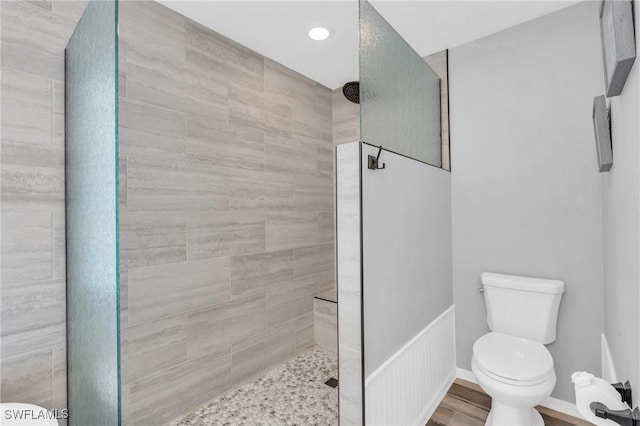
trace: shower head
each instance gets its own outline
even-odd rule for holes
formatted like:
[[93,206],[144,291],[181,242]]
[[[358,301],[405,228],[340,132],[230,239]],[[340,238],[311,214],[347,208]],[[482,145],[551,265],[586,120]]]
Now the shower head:
[[352,81],[347,83],[343,87],[343,93],[347,100],[354,103],[359,104],[360,97],[359,94],[359,81]]

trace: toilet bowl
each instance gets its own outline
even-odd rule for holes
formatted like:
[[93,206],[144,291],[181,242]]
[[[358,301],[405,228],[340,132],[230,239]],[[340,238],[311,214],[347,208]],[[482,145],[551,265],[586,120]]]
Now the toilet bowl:
[[555,341],[558,310],[565,283],[559,281],[490,273],[481,274],[487,311],[487,321],[491,332],[478,338],[473,346],[472,370],[481,388],[492,397],[491,410],[485,424],[491,426],[544,426],[542,416],[533,408],[550,396],[556,382],[556,378],[552,356],[544,345]]
[[483,390],[492,397],[492,407],[486,425],[544,425],[543,419],[533,407],[539,404],[551,394],[556,382],[556,377],[553,367],[553,360],[547,349],[540,343],[522,338],[492,332],[483,336],[475,342],[473,349],[472,370]]

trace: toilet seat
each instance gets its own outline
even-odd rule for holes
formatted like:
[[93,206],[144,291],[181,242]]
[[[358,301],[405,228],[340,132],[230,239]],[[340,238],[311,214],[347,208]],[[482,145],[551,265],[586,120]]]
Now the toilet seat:
[[481,337],[474,343],[473,348],[474,361],[477,368],[490,377],[501,382],[518,386],[529,386],[543,382],[553,375],[553,360],[548,350],[541,343],[526,339],[499,333],[491,332]]

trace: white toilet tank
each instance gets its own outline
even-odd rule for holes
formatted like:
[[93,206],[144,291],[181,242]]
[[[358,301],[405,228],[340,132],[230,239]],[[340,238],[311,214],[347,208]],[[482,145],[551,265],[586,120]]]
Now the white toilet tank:
[[561,296],[564,290],[564,282],[557,280],[551,280],[483,272],[481,275],[487,312],[487,321],[491,331],[507,334],[532,340],[545,344],[552,343],[556,338],[556,331],[557,319]]

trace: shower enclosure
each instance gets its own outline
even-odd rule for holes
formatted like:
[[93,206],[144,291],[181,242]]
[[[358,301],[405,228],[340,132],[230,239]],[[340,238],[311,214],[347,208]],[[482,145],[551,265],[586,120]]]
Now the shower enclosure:
[[[451,296],[448,173],[442,170],[439,78],[367,1],[360,1],[360,142],[338,146],[334,164],[332,91],[155,2],[90,1],[66,50],[66,142],[68,385],[70,425],[164,424],[193,412],[200,406],[313,346],[313,296],[336,288],[335,239],[338,245],[339,385],[341,425],[413,421],[425,415],[414,410],[436,400],[453,364],[449,333]],[[410,383],[412,377],[427,383],[406,396],[397,379]],[[378,169],[369,169],[369,156],[379,157]],[[337,179],[337,217],[334,205],[334,172]],[[389,397],[389,390],[413,406]]]
[[450,174],[442,168],[440,78],[367,1],[360,1],[360,141],[337,146],[337,226],[340,376],[340,424],[426,424],[455,375],[451,248]]

